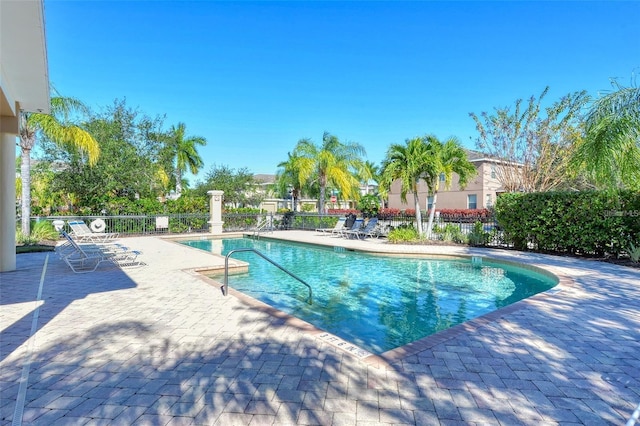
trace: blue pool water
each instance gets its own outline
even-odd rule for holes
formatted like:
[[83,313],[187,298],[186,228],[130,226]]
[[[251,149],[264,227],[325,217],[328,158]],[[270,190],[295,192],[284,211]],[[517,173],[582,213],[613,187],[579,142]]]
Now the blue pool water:
[[307,282],[313,288],[313,305],[304,303],[309,293],[305,286],[254,253],[237,251],[231,257],[250,263],[249,273],[229,275],[229,286],[357,345],[373,353],[379,353],[398,347],[552,288],[558,282],[548,276],[528,269],[482,260],[482,265],[474,265],[468,259],[446,260],[373,255],[324,247],[260,239],[238,238],[234,239],[188,241],[183,243],[193,247],[226,255],[229,251],[240,248],[254,248]]

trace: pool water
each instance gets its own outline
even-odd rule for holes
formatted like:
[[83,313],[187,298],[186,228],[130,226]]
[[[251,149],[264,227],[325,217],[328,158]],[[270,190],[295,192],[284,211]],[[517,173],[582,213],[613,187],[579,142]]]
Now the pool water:
[[[236,252],[231,257],[250,263],[249,272],[229,276],[229,286],[316,326],[373,353],[380,353],[409,343],[549,289],[557,284],[557,280],[532,270],[482,259],[481,265],[474,265],[470,259],[446,260],[373,255],[336,248],[307,245],[260,239],[239,238],[235,239],[189,241],[183,243],[200,249],[225,255],[232,250],[242,248],[254,248],[307,282],[313,288],[313,305],[306,304],[308,293],[307,287],[252,252]],[[217,277],[222,283],[222,276]]]

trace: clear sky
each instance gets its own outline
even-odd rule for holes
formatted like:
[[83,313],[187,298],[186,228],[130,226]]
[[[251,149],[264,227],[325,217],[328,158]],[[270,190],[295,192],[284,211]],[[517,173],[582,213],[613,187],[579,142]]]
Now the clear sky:
[[200,177],[215,164],[258,173],[274,173],[300,138],[310,138],[319,144],[325,130],[345,141],[363,144],[369,161],[380,164],[389,145],[420,135],[433,134],[440,138],[457,136],[466,147],[473,148],[477,134],[470,114],[513,105],[516,99],[539,95],[546,86],[551,86],[546,100],[553,101],[570,92],[585,90],[593,97],[611,88],[610,77],[628,86],[633,72],[640,73],[640,2],[483,2],[360,2],[332,2],[104,1],[44,1],[50,81],[63,96],[77,97],[97,111],[125,97],[128,105],[150,116],[166,115],[165,128],[184,121],[188,135],[205,137],[209,143],[199,151],[206,165]]

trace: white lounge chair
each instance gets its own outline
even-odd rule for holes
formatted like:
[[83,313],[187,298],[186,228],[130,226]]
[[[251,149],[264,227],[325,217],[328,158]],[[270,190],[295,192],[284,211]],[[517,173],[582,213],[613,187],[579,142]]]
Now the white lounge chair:
[[76,220],[72,221],[67,221],[72,231],[73,236],[80,242],[85,242],[102,243],[111,242],[119,237],[119,233],[113,233],[95,232],[90,229],[84,221],[80,220]]
[[344,226],[346,221],[346,217],[340,217],[337,222],[333,228],[321,228],[315,229],[315,231],[324,235],[328,235],[341,230]]
[[126,247],[114,244],[110,245],[98,244],[81,244],[76,241],[66,231],[61,231],[61,235],[67,240],[57,247],[56,251],[60,257],[64,260],[74,273],[85,273],[95,271],[102,262],[109,262],[119,267],[140,266],[146,265],[142,262],[136,261],[140,251],[130,250]]

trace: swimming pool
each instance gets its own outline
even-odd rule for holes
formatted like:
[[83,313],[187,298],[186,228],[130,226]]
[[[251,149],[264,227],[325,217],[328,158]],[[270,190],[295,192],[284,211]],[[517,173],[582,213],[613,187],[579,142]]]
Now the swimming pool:
[[483,259],[481,264],[472,264],[471,259],[432,259],[415,257],[383,256],[332,248],[261,239],[237,238],[233,239],[184,241],[186,245],[208,251],[218,252],[225,255],[232,250],[243,248],[256,249],[304,280],[313,288],[313,305],[305,304],[308,294],[306,287],[255,254],[248,252],[237,252],[231,257],[250,263],[249,272],[229,276],[229,286],[287,313],[304,320],[373,353],[381,353],[404,345],[549,289],[558,283],[549,276],[532,270]]

